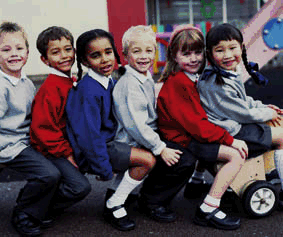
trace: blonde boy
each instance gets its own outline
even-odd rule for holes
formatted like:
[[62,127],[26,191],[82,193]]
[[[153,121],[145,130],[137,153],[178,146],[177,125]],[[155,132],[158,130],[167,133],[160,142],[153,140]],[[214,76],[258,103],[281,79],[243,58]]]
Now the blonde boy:
[[[128,63],[125,67],[127,72],[120,78],[115,87],[113,92],[115,116],[118,122],[118,127],[115,140],[126,143],[137,148],[143,147],[151,151],[156,156],[160,156],[167,166],[175,165],[178,161],[182,152],[178,150],[167,148],[165,143],[161,140],[157,131],[157,114],[155,108],[155,103],[154,82],[149,71],[154,61],[156,49],[156,37],[150,26],[139,25],[132,27],[125,32],[122,39],[123,53]],[[149,216],[159,221],[171,222],[175,220],[175,214],[162,205],[159,205],[154,208],[149,208],[147,205],[144,209]]]

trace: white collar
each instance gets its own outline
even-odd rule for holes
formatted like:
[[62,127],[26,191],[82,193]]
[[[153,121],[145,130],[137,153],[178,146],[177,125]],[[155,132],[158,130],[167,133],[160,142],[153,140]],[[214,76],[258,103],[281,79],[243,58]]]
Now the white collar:
[[237,78],[241,73],[241,66],[239,65],[236,66],[236,71],[228,70],[221,69],[224,71],[232,74],[236,76]]
[[107,90],[109,84],[109,80],[112,80],[112,77],[111,76],[105,77],[107,76],[103,76],[97,73],[91,69],[89,67],[88,71],[88,75],[93,79],[97,81]]
[[5,73],[0,69],[0,73],[7,79],[11,82],[12,85],[16,86],[19,82],[21,80],[26,80],[27,78],[26,74],[23,72],[21,72],[21,77],[20,79],[13,76],[9,75]]
[[148,71],[147,70],[147,75],[145,76],[144,74],[140,73],[134,69],[130,66],[129,65],[125,65],[126,70],[130,73],[134,75],[141,83],[143,83],[148,79],[149,79],[153,80],[150,72]]
[[[50,73],[58,76],[62,77],[71,78],[69,77],[65,74],[58,70],[51,67],[49,67],[50,71]],[[71,73],[70,74],[71,76]]]
[[183,72],[188,76],[191,81],[196,82],[199,78],[199,74],[195,73],[197,74],[192,74],[185,71]]

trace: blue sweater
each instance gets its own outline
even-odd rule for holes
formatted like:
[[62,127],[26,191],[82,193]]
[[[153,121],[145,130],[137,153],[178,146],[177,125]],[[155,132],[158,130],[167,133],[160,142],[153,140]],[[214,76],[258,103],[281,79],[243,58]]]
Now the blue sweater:
[[67,133],[72,147],[74,151],[74,155],[77,163],[81,171],[93,174],[99,175],[107,181],[113,177],[112,168],[107,151],[107,147],[106,143],[113,139],[117,128],[117,124],[112,111],[112,93],[113,87],[109,86],[107,89],[104,87],[96,80],[86,74],[78,84],[76,88],[72,88],[69,93],[66,106],[67,120]]

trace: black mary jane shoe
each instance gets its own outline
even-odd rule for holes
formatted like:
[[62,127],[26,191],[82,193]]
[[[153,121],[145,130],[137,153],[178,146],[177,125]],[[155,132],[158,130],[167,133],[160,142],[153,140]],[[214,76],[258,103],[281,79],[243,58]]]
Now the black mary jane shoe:
[[205,226],[209,226],[214,227],[218,229],[229,230],[234,230],[240,227],[240,218],[234,217],[230,217],[226,215],[227,216],[223,219],[217,218],[215,215],[220,211],[219,209],[215,209],[214,211],[210,213],[206,213],[201,210],[199,206],[194,217],[194,223],[198,225]]
[[34,219],[24,212],[20,211],[14,211],[13,213],[11,222],[14,227],[21,236],[39,236],[42,234],[40,226],[37,221],[34,220]]
[[125,216],[120,218],[116,218],[113,213],[118,210],[125,207],[122,205],[116,206],[112,208],[107,208],[105,204],[103,216],[105,220],[115,228],[121,231],[126,231],[133,230],[135,227],[135,223],[133,220],[129,219],[128,215]]

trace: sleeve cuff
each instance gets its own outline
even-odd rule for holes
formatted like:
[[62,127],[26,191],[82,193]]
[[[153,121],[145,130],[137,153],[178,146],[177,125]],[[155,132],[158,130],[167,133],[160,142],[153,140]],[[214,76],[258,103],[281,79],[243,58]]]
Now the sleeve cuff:
[[154,156],[156,156],[160,155],[163,149],[166,148],[166,144],[163,142],[161,142],[161,144],[153,149],[152,150],[152,154],[153,152]]

